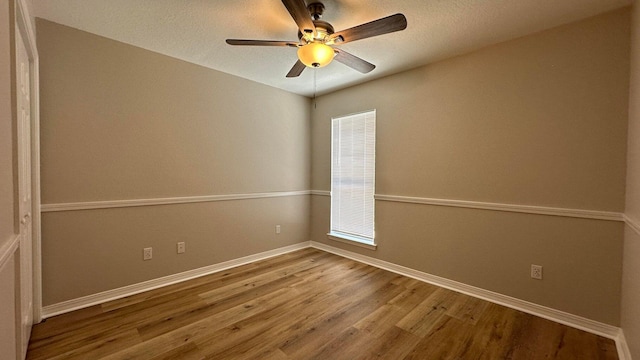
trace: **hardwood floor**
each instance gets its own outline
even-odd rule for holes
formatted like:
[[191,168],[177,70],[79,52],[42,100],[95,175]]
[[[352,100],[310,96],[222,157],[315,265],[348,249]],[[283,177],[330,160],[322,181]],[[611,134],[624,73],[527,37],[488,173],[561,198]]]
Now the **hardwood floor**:
[[618,359],[614,341],[521,312],[441,288],[321,251],[309,248],[171,286],[54,317],[34,327],[27,359],[165,359],[439,359]]

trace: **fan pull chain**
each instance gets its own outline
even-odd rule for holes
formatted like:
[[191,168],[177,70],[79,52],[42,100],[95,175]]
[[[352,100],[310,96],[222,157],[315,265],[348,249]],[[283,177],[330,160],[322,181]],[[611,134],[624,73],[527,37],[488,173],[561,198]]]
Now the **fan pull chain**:
[[316,97],[317,87],[317,69],[313,69],[314,77],[314,91],[313,95],[314,105],[314,109],[318,108],[317,107]]

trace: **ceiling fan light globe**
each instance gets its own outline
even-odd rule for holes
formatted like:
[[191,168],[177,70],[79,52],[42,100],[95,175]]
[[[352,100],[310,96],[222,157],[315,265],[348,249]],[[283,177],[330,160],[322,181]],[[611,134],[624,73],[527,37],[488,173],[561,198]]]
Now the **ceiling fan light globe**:
[[335,55],[333,48],[325,44],[319,43],[310,43],[305,45],[298,48],[298,57],[300,61],[308,67],[317,68],[323,67],[329,64],[333,59]]

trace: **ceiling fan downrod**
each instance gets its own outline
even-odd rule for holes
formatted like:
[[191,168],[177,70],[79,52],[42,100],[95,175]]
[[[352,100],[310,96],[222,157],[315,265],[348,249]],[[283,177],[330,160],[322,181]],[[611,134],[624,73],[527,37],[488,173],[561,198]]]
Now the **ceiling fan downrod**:
[[315,20],[320,20],[323,14],[325,7],[321,2],[313,2],[306,7],[309,11],[312,19]]

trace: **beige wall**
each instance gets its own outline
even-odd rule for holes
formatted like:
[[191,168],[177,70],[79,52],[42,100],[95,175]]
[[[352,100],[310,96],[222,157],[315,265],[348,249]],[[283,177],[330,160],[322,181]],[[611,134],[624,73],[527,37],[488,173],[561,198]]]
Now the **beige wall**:
[[11,34],[10,28],[9,1],[3,0],[0,3],[0,37],[0,249],[14,234],[14,181],[13,144],[12,108],[11,85],[11,46],[10,42]]
[[15,263],[12,256],[4,265],[0,266],[0,342],[0,350],[3,358],[8,360],[16,358],[16,325],[15,327],[16,312],[15,273]]
[[[629,12],[624,9],[320,97],[313,109],[305,98],[46,21],[37,21],[41,65],[42,191],[44,204],[316,189],[330,190],[330,117],[376,108],[378,113],[377,194],[384,194],[621,212],[624,208],[629,67]],[[294,197],[146,207],[45,213],[43,217],[43,248],[44,306],[51,304],[304,241],[310,239],[614,325],[620,325],[623,233],[627,233],[622,323],[627,333],[636,334],[637,248],[633,233],[617,222],[385,202],[376,202],[378,250],[374,252],[327,240],[329,197]],[[539,282],[528,278],[531,263],[544,265],[545,279]],[[142,262],[141,248],[154,246],[154,260]],[[187,241],[187,254],[175,255],[176,241]],[[637,214],[639,206],[630,205],[627,185],[627,215]],[[283,234],[275,236],[273,225],[282,224]],[[631,164],[628,182],[634,178]]]
[[[11,19],[10,2],[6,0],[0,0],[0,258],[4,257],[3,249],[14,236],[14,196],[13,139],[11,86],[11,27],[13,23]],[[7,254],[8,258],[5,263],[0,265],[0,353],[8,359],[14,359],[16,355],[15,298],[15,266],[13,254]]]
[[38,19],[39,49],[41,53],[42,111],[42,204],[85,201],[302,190],[309,187],[308,102],[306,98],[121,43]]
[[631,34],[631,56],[629,108],[628,143],[626,203],[625,214],[635,220],[640,222],[640,63],[640,3],[633,6]]
[[[636,224],[640,224],[640,5],[636,2],[633,7],[631,34],[631,51],[630,92],[628,140],[627,171],[626,206],[625,214]],[[623,330],[634,359],[640,358],[640,237],[639,230],[634,231],[630,226],[625,229],[622,292],[622,309],[621,318]]]
[[[376,194],[382,194],[621,212],[624,208],[626,134],[629,73],[629,10],[625,9],[515,40],[465,55],[320,97],[312,114],[312,189],[330,190],[330,117],[376,108],[377,114]],[[379,250],[373,252],[328,241],[329,197],[315,196],[312,200],[312,239],[343,248],[614,325],[619,325],[623,225],[619,222],[578,219],[384,202],[376,202],[376,236]],[[544,265],[545,280],[536,282],[528,277],[531,263]]]
[[[47,213],[42,228],[47,240],[43,242],[43,290],[47,305],[87,295],[226,261],[308,240],[308,222],[302,216],[308,216],[309,196],[296,196],[281,198],[142,207],[138,208],[107,209],[75,212],[71,215],[63,212]],[[153,261],[142,261],[142,247],[153,247]],[[183,255],[176,254],[177,241],[185,241],[187,250]],[[282,234],[275,235],[274,224],[281,224]],[[87,273],[78,273],[79,269]]]
[[[42,203],[49,204],[109,200],[143,199],[306,190],[310,187],[310,150],[309,99],[46,21],[37,19],[41,82]],[[42,229],[44,306],[71,299],[308,240],[309,212],[308,195],[279,198],[116,209],[44,213]],[[143,247],[154,247],[154,260],[142,262]],[[177,256],[175,249],[177,241],[186,241],[187,253]],[[275,236],[275,224],[282,225],[282,234]]]

